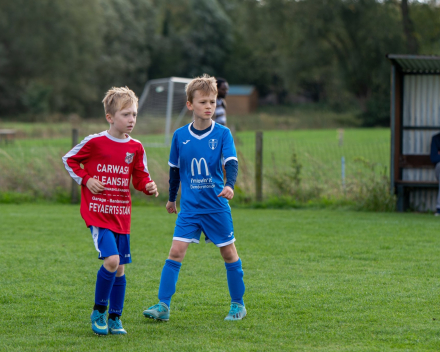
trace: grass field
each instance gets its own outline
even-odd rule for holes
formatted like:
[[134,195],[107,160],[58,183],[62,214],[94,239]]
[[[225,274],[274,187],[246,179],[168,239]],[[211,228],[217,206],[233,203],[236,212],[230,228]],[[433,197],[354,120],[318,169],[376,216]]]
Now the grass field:
[[165,324],[144,319],[142,310],[156,302],[160,273],[170,246],[175,216],[167,214],[163,208],[149,207],[133,207],[132,248],[133,262],[126,270],[128,285],[123,321],[129,335],[98,337],[92,334],[89,321],[91,311],[96,273],[100,265],[89,233],[80,217],[78,206],[60,205],[4,205],[0,207],[0,269],[3,274],[0,286],[0,301],[2,328],[0,332],[0,351],[90,351],[99,350],[122,351],[368,351],[438,351],[440,343],[440,264],[438,219],[432,216],[417,214],[377,213],[319,210],[260,210],[234,209],[233,213],[238,252],[243,260],[246,288],[245,300],[249,316],[241,322],[223,322],[229,303],[225,270],[217,249],[212,245],[191,245],[181,271],[176,293],[173,299],[171,321]]

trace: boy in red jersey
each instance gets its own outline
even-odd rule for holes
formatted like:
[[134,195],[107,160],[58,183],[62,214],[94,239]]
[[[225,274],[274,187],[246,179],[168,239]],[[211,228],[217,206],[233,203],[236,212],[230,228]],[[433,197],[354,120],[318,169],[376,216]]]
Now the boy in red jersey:
[[[148,195],[158,196],[156,184],[150,177],[147,165],[147,158],[142,144],[129,136],[136,123],[138,100],[134,92],[126,88],[113,88],[109,90],[103,100],[106,118],[110,125],[109,130],[98,134],[90,135],[63,157],[64,164],[71,177],[81,186],[81,215],[90,229],[96,249],[104,263],[98,271],[95,292],[95,303],[91,317],[92,329],[97,335],[118,334],[126,334],[120,319],[122,313],[125,295],[126,282],[123,265],[131,263],[130,242],[131,202],[129,185],[131,177],[134,188]],[[108,324],[106,314],[109,299],[110,300]]]

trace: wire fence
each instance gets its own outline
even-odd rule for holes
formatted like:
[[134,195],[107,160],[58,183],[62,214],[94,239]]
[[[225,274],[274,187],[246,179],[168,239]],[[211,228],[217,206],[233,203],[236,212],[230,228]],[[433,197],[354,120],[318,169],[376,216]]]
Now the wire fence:
[[[388,129],[348,129],[346,130],[264,131],[263,136],[262,161],[262,199],[281,196],[316,197],[337,197],[344,196],[376,177],[389,178],[390,136]],[[72,148],[72,139],[70,135],[65,137],[49,138],[27,138],[0,145],[0,192],[11,192],[26,193],[33,197],[58,198],[60,193],[70,197],[71,181],[60,158]],[[234,134],[239,163],[239,171],[236,194],[240,197],[251,201],[256,199],[256,163],[255,132],[239,132]],[[147,147],[146,150],[149,169],[159,188],[163,197],[167,197],[169,172],[168,160],[170,147]],[[133,136],[146,145],[157,137],[147,135]],[[79,141],[86,135],[80,129]]]
[[[264,132],[263,137],[262,165],[263,181],[263,198],[274,196],[287,195],[295,190],[319,190],[320,196],[336,196],[345,194],[361,182],[369,178],[380,177],[389,177],[390,149],[389,133],[382,130],[377,131],[373,130],[323,131],[292,131]],[[255,162],[256,158],[255,143],[255,134],[249,133],[245,133],[236,135],[236,143],[239,160],[240,173],[238,184],[246,193],[255,197]]]

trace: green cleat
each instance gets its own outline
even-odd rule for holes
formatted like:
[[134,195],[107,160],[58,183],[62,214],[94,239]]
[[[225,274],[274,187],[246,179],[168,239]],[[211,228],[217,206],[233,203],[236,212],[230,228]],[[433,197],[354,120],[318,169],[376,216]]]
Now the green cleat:
[[244,306],[238,303],[233,302],[231,305],[231,307],[229,313],[226,317],[225,320],[228,321],[233,321],[242,320],[247,314],[247,312]]
[[121,320],[120,321],[119,317],[116,317],[115,320],[110,319],[108,320],[109,332],[112,334],[127,334],[127,331],[123,328]]
[[159,303],[149,308],[143,312],[143,316],[150,318],[163,321],[168,321],[169,319],[170,314],[170,310],[168,306],[164,303],[160,302]]
[[101,314],[98,310],[94,310],[92,313],[91,318],[92,329],[95,334],[100,335],[107,335],[108,333],[108,326],[106,316],[106,312],[102,313]]

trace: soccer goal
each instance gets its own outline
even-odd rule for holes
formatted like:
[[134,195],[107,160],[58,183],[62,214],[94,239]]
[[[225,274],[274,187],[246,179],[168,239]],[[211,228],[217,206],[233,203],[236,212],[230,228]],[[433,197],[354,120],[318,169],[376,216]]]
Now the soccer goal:
[[142,124],[142,129],[149,137],[149,141],[144,145],[149,146],[155,146],[159,147],[170,146],[172,135],[176,129],[184,125],[191,114],[187,114],[185,86],[192,80],[188,78],[170,77],[168,78],[156,79],[148,81],[139,100],[137,125]]

